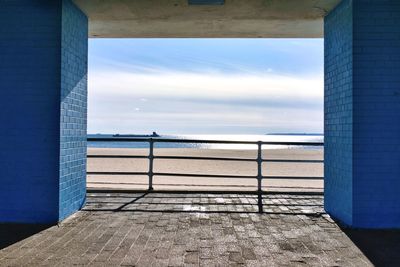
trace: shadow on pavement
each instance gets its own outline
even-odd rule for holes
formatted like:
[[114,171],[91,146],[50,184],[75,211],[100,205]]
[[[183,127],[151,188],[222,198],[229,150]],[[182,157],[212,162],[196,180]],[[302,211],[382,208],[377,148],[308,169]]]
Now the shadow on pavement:
[[374,265],[378,267],[383,266],[400,266],[400,230],[359,230],[342,228],[343,231]]
[[47,225],[25,224],[0,224],[0,250],[20,241],[38,233],[52,226],[53,225]]
[[86,212],[114,212],[167,213],[183,213],[226,214],[257,214],[288,215],[292,216],[303,215],[310,217],[321,217],[327,214],[323,211],[322,196],[319,194],[287,194],[282,195],[272,194],[263,194],[262,201],[264,202],[262,211],[258,209],[257,195],[250,193],[245,194],[220,192],[202,192],[197,194],[189,193],[185,191],[171,191],[167,193],[153,192],[130,192],[130,193],[118,191],[93,191],[88,194],[88,200],[85,207],[82,210]]

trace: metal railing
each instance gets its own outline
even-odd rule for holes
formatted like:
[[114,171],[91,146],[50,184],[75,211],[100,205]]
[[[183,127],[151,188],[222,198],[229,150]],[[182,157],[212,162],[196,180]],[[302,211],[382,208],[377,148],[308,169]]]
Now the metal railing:
[[[299,146],[306,147],[324,147],[324,142],[277,142],[255,141],[212,140],[176,139],[152,138],[136,138],[116,137],[108,138],[88,137],[87,142],[126,142],[149,143],[149,155],[88,155],[87,158],[93,158],[144,159],[149,159],[149,168],[148,172],[87,172],[88,175],[131,175],[135,176],[144,175],[149,177],[148,182],[148,190],[153,191],[153,176],[187,177],[208,178],[224,178],[253,179],[257,179],[257,199],[259,212],[263,212],[262,195],[263,197],[262,182],[265,179],[276,179],[323,180],[323,177],[285,176],[267,176],[262,174],[262,163],[267,162],[304,163],[323,163],[323,160],[318,160],[264,159],[262,155],[262,145]],[[207,160],[226,161],[253,162],[257,162],[257,175],[233,175],[180,173],[154,172],[154,159],[187,160]],[[257,145],[257,158],[241,158],[225,157],[171,156],[154,155],[154,147],[155,143],[175,143],[198,144],[218,144]]]

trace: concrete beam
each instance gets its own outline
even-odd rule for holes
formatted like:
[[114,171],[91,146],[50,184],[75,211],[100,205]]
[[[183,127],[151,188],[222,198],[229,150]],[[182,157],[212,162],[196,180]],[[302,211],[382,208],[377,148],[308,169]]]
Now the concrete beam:
[[199,37],[203,38],[212,37],[264,37],[268,38],[279,37],[311,37],[323,37],[323,17],[337,5],[342,0],[226,0],[224,5],[189,5],[187,0],[138,0],[134,1],[118,0],[103,1],[99,0],[73,0],[85,12],[89,19],[89,36],[93,38],[129,38],[152,37]]

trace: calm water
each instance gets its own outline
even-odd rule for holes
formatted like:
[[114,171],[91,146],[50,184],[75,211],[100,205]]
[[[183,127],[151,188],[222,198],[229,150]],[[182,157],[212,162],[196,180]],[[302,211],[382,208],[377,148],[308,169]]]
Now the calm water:
[[[176,139],[224,140],[247,141],[261,141],[284,142],[323,142],[324,140],[323,135],[162,135],[161,138]],[[156,143],[155,148],[190,148],[213,149],[256,149],[257,145],[223,144],[194,144],[164,143]],[[144,142],[89,142],[87,147],[114,148],[148,148],[148,143]],[[263,146],[263,149],[294,148],[292,147],[277,145],[272,146],[268,145],[269,146]],[[88,137],[112,137],[112,135],[107,135],[88,135]],[[306,148],[315,149],[311,147]]]

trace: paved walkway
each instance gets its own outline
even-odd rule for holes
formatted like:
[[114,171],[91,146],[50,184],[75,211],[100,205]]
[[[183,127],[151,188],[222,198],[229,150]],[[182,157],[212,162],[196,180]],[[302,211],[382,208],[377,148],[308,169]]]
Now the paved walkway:
[[367,266],[373,265],[352,241],[323,211],[323,197],[319,196],[270,195],[264,199],[266,214],[257,214],[256,197],[249,195],[182,194],[100,193],[90,193],[84,210],[59,225],[48,228],[35,234],[20,237],[21,241],[13,240],[7,245],[7,237],[16,236],[3,230],[3,248],[0,252],[0,266],[62,266],[81,265],[104,266],[266,266]]

